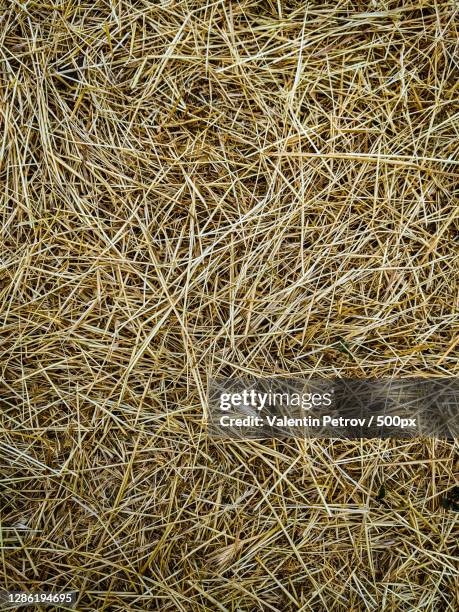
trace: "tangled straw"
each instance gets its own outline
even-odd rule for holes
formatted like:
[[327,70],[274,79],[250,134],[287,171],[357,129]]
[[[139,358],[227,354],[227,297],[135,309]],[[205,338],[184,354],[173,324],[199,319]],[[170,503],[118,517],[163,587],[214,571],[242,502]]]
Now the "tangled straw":
[[293,1],[52,1],[0,1],[0,158],[2,233],[0,285],[0,489],[1,588],[21,590],[80,591],[78,610],[250,611],[457,610],[457,514],[442,502],[458,481],[457,444],[438,440],[216,442],[206,437],[206,393],[209,376],[452,376],[458,374],[458,6],[453,0]]

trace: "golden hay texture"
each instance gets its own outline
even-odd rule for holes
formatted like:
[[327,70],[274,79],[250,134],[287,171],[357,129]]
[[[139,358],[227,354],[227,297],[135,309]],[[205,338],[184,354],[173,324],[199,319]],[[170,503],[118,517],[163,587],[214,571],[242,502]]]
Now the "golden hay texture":
[[1,589],[79,591],[78,610],[250,611],[458,610],[457,443],[438,440],[215,441],[208,437],[206,396],[209,377],[218,375],[299,376],[452,376],[458,374],[458,202],[459,168],[458,3],[450,0],[366,1],[138,1],[0,0],[1,139],[0,158],[2,231],[0,325],[1,336],[0,453]]

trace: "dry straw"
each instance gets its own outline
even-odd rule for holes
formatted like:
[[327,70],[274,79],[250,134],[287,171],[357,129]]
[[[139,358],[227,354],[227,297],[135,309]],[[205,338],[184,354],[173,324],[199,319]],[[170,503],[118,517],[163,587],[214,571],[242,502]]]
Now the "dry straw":
[[78,610],[250,611],[458,610],[457,537],[457,443],[438,440],[214,442],[206,437],[206,385],[210,375],[447,376],[458,374],[458,5],[454,0],[360,1],[138,1],[0,0],[1,229],[0,372],[1,587],[11,589],[80,590]]

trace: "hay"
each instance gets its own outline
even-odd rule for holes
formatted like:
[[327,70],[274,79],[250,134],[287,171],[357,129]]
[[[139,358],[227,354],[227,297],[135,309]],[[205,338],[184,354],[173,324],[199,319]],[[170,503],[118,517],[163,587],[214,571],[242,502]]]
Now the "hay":
[[457,441],[421,440],[215,442],[205,435],[207,380],[212,375],[378,376],[457,375],[458,287],[458,59],[457,3],[448,0],[348,2],[223,1],[119,2],[20,1],[1,2],[0,26],[2,231],[0,324],[1,586],[9,589],[80,590],[79,610],[217,610],[240,611],[457,610],[457,514],[449,501],[458,471]]

